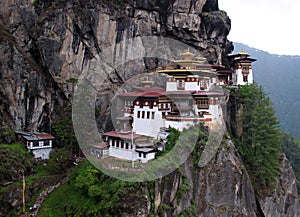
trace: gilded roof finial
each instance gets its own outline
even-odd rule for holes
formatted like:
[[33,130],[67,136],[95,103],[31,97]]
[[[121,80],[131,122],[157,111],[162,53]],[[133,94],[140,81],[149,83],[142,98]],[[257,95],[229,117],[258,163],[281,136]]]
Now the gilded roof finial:
[[247,55],[249,54],[245,52],[243,48],[242,51],[238,54]]
[[180,55],[184,57],[185,60],[191,60],[193,56],[194,56],[196,55],[191,52],[190,53],[190,49],[188,47],[187,51],[181,53]]

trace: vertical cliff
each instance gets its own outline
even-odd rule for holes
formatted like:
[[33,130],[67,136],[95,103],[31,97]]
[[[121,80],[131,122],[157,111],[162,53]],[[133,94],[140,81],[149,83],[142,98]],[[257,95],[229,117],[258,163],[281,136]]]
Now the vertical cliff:
[[[69,78],[78,78],[88,67],[90,62],[110,46],[116,51],[118,43],[130,38],[141,36],[159,36],[168,37],[186,43],[200,52],[211,63],[227,65],[226,55],[233,50],[232,44],[227,38],[230,28],[230,20],[224,11],[219,10],[217,0],[130,0],[126,1],[92,0],[69,1],[39,0],[30,1],[22,0],[1,0],[0,5],[0,105],[0,128],[8,126],[17,129],[50,131],[52,122],[60,117],[71,98],[72,86],[66,82]],[[144,198],[149,192],[145,190],[143,195],[134,199],[136,206],[133,212],[128,212],[126,216],[147,216],[150,212],[149,204],[154,204],[156,214],[160,216],[173,216],[177,215],[196,216],[299,216],[299,206],[293,173],[286,159],[282,159],[282,175],[278,178],[276,189],[272,195],[258,200],[252,186],[251,180],[231,140],[227,138],[222,144],[213,160],[204,167],[200,168],[194,165],[192,157],[185,162],[181,169],[156,182],[153,190],[154,200],[150,201],[151,196]],[[126,80],[138,74],[155,68],[161,64],[160,60],[148,59],[139,60],[139,65],[130,64],[113,72],[112,77],[108,77],[100,100],[107,102],[113,96],[113,92]],[[228,116],[236,131],[239,135],[238,113],[243,106],[230,100],[230,112]],[[100,110],[100,128],[107,127],[104,120],[109,111],[109,102]]]
[[[0,24],[1,28],[0,44],[1,56],[1,94],[3,103],[0,109],[2,126],[10,126],[15,128],[32,130],[41,129],[49,131],[52,120],[57,116],[57,112],[64,106],[63,101],[69,98],[71,90],[70,85],[66,84],[66,80],[73,77],[77,78],[86,69],[89,61],[108,47],[114,47],[123,40],[139,36],[149,36],[153,35],[168,37],[184,42],[199,50],[211,63],[226,63],[225,55],[232,51],[232,45],[226,37],[230,30],[230,21],[225,12],[219,11],[217,1],[194,0],[190,1],[156,1],[152,0],[134,1],[94,1],[90,0],[80,1],[50,1],[36,0],[32,2],[23,0],[17,0],[11,1],[5,0],[0,2],[1,10]],[[107,89],[111,89],[115,84],[120,83],[138,73],[157,66],[160,61],[146,60],[141,60],[139,67],[133,65],[116,71],[117,79],[112,79]]]

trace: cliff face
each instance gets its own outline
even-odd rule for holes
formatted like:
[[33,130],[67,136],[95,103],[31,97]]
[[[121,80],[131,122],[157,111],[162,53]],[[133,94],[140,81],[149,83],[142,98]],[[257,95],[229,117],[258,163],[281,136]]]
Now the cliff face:
[[[226,37],[230,29],[230,21],[224,12],[218,10],[217,1],[194,0],[190,1],[158,1],[150,0],[136,1],[132,0],[125,4],[121,1],[111,2],[86,0],[75,3],[71,1],[34,1],[36,5],[24,0],[9,1],[5,0],[0,2],[1,12],[0,22],[1,28],[0,45],[1,57],[1,96],[3,103],[0,110],[2,118],[0,122],[2,126],[10,126],[21,129],[35,130],[40,129],[48,131],[52,121],[56,117],[63,106],[63,100],[67,98],[71,91],[70,85],[64,84],[67,79],[73,77],[77,78],[87,67],[89,62],[106,47],[115,47],[117,43],[129,38],[154,35],[168,37],[182,41],[200,50],[203,56],[207,58],[209,62],[216,63],[226,62],[225,55],[232,51],[232,45]],[[141,67],[129,66],[117,72],[120,76],[113,83],[119,83],[144,70],[157,67],[159,61],[142,60]],[[108,84],[109,88],[113,84]]]
[[[232,51],[232,44],[226,38],[230,30],[230,21],[225,12],[219,10],[217,0],[160,0],[128,0],[126,4],[121,1],[95,1],[91,0],[71,1],[53,1],[37,0],[32,2],[23,0],[2,0],[0,4],[0,97],[1,101],[0,110],[0,128],[9,126],[16,129],[37,130],[49,131],[54,120],[61,116],[61,112],[70,98],[72,88],[70,84],[66,83],[66,79],[79,77],[88,67],[90,62],[99,54],[108,47],[116,49],[116,44],[126,39],[141,36],[162,36],[172,38],[184,42],[198,50],[211,63],[222,63],[227,66],[226,55]],[[193,159],[189,158],[182,167],[182,173],[175,172],[155,183],[154,192],[154,200],[156,212],[161,216],[173,216],[187,212],[191,216],[276,216],[299,216],[299,204],[293,175],[287,161],[283,160],[282,175],[278,180],[278,185],[273,195],[257,201],[250,179],[231,141],[227,140],[220,148],[217,154],[211,162],[203,168],[198,168],[193,165]],[[118,87],[126,80],[141,72],[156,68],[160,64],[160,60],[142,59],[138,68],[134,63],[113,73],[117,75],[106,83],[106,90],[100,100],[107,102],[112,95],[112,91]],[[150,194],[146,189],[142,198],[135,198],[137,212],[128,213],[128,216],[147,216],[149,212],[150,196],[145,200],[145,195]],[[105,109],[101,109],[100,117],[108,114],[108,104]],[[101,117],[99,121],[103,128],[107,127]]]
[[[300,215],[298,195],[295,183],[295,177],[287,159],[283,156],[281,160],[281,172],[280,176],[276,178],[276,186],[274,191],[268,196],[258,198],[255,192],[250,178],[240,158],[232,141],[229,138],[222,141],[222,143],[213,159],[209,163],[203,167],[196,166],[193,157],[189,157],[185,163],[176,171],[156,181],[150,189],[144,189],[141,194],[137,194],[133,193],[134,197],[128,196],[124,203],[120,202],[116,208],[124,210],[124,216],[149,216],[152,212],[150,208],[154,206],[154,213],[157,216],[171,217],[172,216],[198,216],[202,217],[211,216],[238,217],[242,216],[255,217],[291,216],[295,217]],[[132,205],[128,207],[128,200],[132,201]]]

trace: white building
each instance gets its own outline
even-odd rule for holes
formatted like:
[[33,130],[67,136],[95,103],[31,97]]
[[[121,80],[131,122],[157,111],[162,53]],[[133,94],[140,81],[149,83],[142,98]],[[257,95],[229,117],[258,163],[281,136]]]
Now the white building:
[[252,63],[256,61],[257,60],[252,58],[248,57],[251,56],[243,51],[242,52],[235,54],[229,55],[228,57],[230,60],[231,64],[231,68],[230,70],[226,70],[222,69],[217,71],[217,75],[219,79],[219,83],[223,85],[231,83],[231,85],[244,85],[253,84],[254,80],[252,68]]
[[134,161],[140,161],[144,163],[148,162],[149,160],[153,160],[155,156],[155,152],[154,145],[150,137],[135,133],[131,132],[120,132],[112,131],[103,134],[104,140],[108,143],[109,149],[109,156],[118,158],[123,160]]
[[165,75],[166,81],[166,88],[152,87],[153,82],[148,79],[141,82],[141,86],[135,86],[131,92],[118,94],[119,105],[122,109],[120,110],[115,131],[107,132],[103,134],[104,140],[108,143],[109,149],[108,156],[126,160],[130,160],[135,161],[139,160],[144,163],[155,158],[156,148],[152,141],[160,139],[161,129],[172,127],[180,131],[197,123],[203,123],[207,126],[216,123],[219,118],[222,114],[220,103],[224,97],[224,93],[211,91],[216,85],[228,83],[229,80],[233,80],[234,84],[238,85],[253,84],[253,77],[251,63],[256,60],[249,58],[247,54],[232,55],[234,71],[230,70],[224,70],[224,66],[205,63],[203,58],[194,58],[194,54],[188,52],[182,53],[183,59],[179,60],[173,61],[174,67],[169,67],[156,71]]
[[55,140],[55,137],[47,133],[38,132],[30,133],[32,132],[15,131],[16,134],[19,140],[22,140],[25,144],[27,149],[33,153],[35,157],[35,158],[48,159],[50,158],[50,153],[52,150],[53,141]]

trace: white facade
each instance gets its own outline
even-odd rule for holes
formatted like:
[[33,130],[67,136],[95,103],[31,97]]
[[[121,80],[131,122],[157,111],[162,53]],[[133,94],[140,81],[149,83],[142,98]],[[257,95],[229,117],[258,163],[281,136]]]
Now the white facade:
[[160,127],[162,127],[165,125],[164,122],[165,121],[162,116],[162,112],[158,111],[158,106],[151,108],[148,106],[143,106],[141,109],[140,106],[135,106],[134,109],[133,130],[138,134],[146,135],[152,137],[156,138],[160,129]]
[[184,78],[175,78],[172,76],[168,76],[167,78],[166,87],[166,91],[182,91],[180,90],[189,91],[199,91],[201,90],[208,91],[212,83],[216,82],[216,78],[207,77],[205,76],[193,75],[189,75]]
[[[249,69],[249,74],[245,75],[243,75],[242,70],[243,69],[236,69],[234,74],[236,78],[235,77],[236,81],[236,85],[242,85],[253,84],[253,74],[252,69]],[[244,79],[244,76],[247,76],[247,80]]]
[[50,153],[52,150],[52,148],[41,148],[39,149],[33,149],[32,152],[34,154],[35,158],[40,158],[44,160],[45,159],[49,159],[50,157]]
[[145,153],[139,152],[137,153],[136,154],[136,159],[142,162],[142,163],[146,163],[150,160],[153,160],[155,157],[155,153],[153,152],[149,153]]
[[192,126],[193,124],[193,122],[191,121],[178,121],[166,120],[165,128],[166,126],[167,128],[170,127],[174,128],[179,131],[183,131],[183,129],[186,129]]
[[[124,141],[118,140],[111,138],[109,138],[109,148],[108,155],[114,157],[125,160],[132,161],[141,161],[142,163],[146,163],[150,160],[154,159],[155,157],[155,153],[153,152],[149,152],[145,153],[141,152],[137,152],[136,150],[132,148],[132,142],[128,141]],[[148,148],[150,151],[150,149],[153,150],[153,148]]]
[[46,142],[42,140],[43,141],[28,141],[26,142],[27,148],[27,149],[32,150],[37,149],[48,148],[52,148],[52,140],[47,140]]

